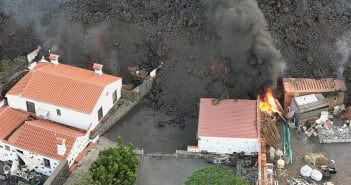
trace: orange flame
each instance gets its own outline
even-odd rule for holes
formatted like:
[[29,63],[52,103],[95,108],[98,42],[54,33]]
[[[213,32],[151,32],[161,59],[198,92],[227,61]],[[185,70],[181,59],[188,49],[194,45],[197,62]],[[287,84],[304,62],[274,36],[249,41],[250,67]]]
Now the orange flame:
[[260,110],[263,112],[270,112],[268,111],[275,112],[279,112],[277,106],[275,102],[275,98],[274,98],[272,90],[269,87],[266,91],[265,95],[260,97],[260,104],[259,102]]

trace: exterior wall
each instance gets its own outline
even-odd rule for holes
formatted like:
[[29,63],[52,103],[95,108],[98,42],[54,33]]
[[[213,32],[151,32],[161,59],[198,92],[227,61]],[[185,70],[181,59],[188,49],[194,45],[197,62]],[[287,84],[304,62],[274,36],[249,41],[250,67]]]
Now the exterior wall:
[[[18,150],[23,151],[23,154],[30,157],[32,156],[33,158],[38,160],[41,161],[41,165],[36,168],[35,169],[36,172],[44,174],[50,176],[54,171],[59,164],[60,162],[59,160],[53,159],[37,154],[35,154],[31,152],[5,143],[1,141],[0,142],[0,160],[3,161],[11,160],[13,161],[17,161],[20,159],[19,158],[15,151]],[[50,160],[50,168],[44,166],[44,158]],[[10,151],[9,151],[5,149],[5,145],[9,146],[10,147]]]
[[333,110],[334,107],[338,105],[343,104],[346,102],[346,93],[344,92],[333,92],[329,93],[323,93],[323,94],[326,98],[328,100],[329,106],[329,110]]
[[62,160],[59,165],[48,179],[45,181],[44,185],[63,185],[70,174],[69,169],[67,162],[67,160]]
[[117,91],[117,99],[115,103],[116,103],[119,98],[121,97],[122,81],[123,80],[119,80],[105,87],[104,91],[103,92],[93,110],[91,119],[92,125],[90,129],[91,130],[95,128],[96,126],[100,121],[99,119],[98,121],[98,112],[101,107],[102,107],[103,117],[108,113],[113,106],[114,105],[113,100],[113,93],[116,89]]
[[[329,110],[331,110],[337,105],[344,104],[346,101],[346,92],[329,92],[325,93],[322,93],[328,100],[329,104]],[[288,111],[288,106],[291,105],[293,98],[297,96],[301,96],[311,94],[320,93],[322,92],[318,92],[302,93],[287,92],[284,92],[284,107],[285,111]]]
[[[106,115],[113,105],[112,96],[114,90],[117,90],[117,101],[121,96],[122,80],[119,80],[114,83],[107,86],[106,87],[103,92],[91,114],[87,114],[70,109],[41,102],[17,96],[11,95],[7,95],[8,105],[13,108],[23,110],[27,112],[26,101],[30,101],[36,104],[35,105],[36,113],[40,109],[49,111],[48,116],[42,118],[51,120],[60,123],[77,128],[85,130],[91,129],[95,127],[99,123],[98,116],[98,110],[102,105],[103,111],[103,115]],[[61,110],[61,116],[57,115],[57,109]]]
[[[70,126],[81,129],[86,130],[88,129],[91,123],[91,119],[92,115],[87,114],[76,111],[62,107],[49,104],[29,99],[11,95],[7,95],[7,98],[9,106],[13,108],[22,110],[27,111],[26,102],[26,101],[30,101],[34,103],[35,105],[36,113],[40,109],[46,110],[49,111],[48,116],[43,119],[48,119],[57,122]],[[57,115],[57,110],[58,108],[61,112],[61,116]]]
[[198,146],[200,150],[201,151],[205,151],[224,154],[230,154],[234,152],[239,152],[243,151],[248,154],[251,154],[251,152],[259,152],[259,143],[258,138],[233,138],[213,137],[209,137],[199,136],[198,142]]
[[85,136],[81,137],[77,138],[77,139],[73,146],[72,147],[70,154],[67,157],[68,166],[70,167],[74,162],[77,156],[85,149],[89,142],[89,136],[88,134]]

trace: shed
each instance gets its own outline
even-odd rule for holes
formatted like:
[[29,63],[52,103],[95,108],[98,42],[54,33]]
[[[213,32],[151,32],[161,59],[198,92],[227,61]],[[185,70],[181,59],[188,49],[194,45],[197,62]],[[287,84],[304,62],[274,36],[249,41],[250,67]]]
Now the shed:
[[257,128],[258,119],[257,118],[257,114],[258,108],[256,100],[248,100],[238,99],[240,100],[228,99],[222,100],[217,104],[213,103],[213,99],[207,98],[202,98],[200,102],[199,119],[197,136],[198,138],[198,150],[222,154],[245,151],[245,153],[258,152],[259,150],[259,144]]
[[306,119],[314,117],[319,117],[322,111],[328,111],[328,102],[326,98],[321,94],[311,94],[307,95],[297,97],[294,97],[294,98],[290,106],[293,111],[295,111],[295,115],[296,121],[298,121],[302,119]]
[[332,78],[313,79],[309,78],[283,78],[284,98],[284,109],[287,111],[293,97],[307,95],[309,94],[322,93],[325,98],[328,100],[329,110],[332,110],[334,106],[339,105],[345,103],[347,95],[347,89],[344,80]]

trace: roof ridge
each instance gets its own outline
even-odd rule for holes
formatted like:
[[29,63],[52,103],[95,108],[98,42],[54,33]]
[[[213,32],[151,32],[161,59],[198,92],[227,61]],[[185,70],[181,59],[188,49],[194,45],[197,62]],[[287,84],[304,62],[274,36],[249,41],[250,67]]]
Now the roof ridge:
[[80,82],[87,84],[91,84],[92,85],[101,87],[105,87],[105,86],[101,84],[91,83],[90,82],[90,81],[81,80],[79,79],[73,78],[69,76],[60,75],[56,73],[52,73],[45,71],[35,71],[35,72],[44,74],[51,75],[57,77],[68,79],[75,81]]
[[[74,137],[74,138],[77,136],[72,136],[65,133],[58,132],[54,130],[52,130],[43,126],[42,126],[38,124],[33,123],[29,123],[27,122],[41,121],[45,121],[43,120],[33,120],[31,121],[26,121],[26,123],[31,125],[32,126],[33,126],[44,129],[45,130],[55,133],[55,136],[57,133],[70,137]],[[48,121],[46,122],[49,122],[51,124],[55,124],[55,123]],[[63,125],[59,125],[57,126],[61,126],[65,127]],[[76,130],[71,129],[74,131]]]

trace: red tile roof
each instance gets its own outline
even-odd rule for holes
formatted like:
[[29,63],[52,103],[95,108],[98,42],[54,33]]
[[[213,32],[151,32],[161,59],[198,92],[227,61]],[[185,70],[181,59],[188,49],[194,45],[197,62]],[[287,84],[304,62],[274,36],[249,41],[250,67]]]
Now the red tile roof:
[[257,129],[257,100],[240,100],[227,99],[220,101],[220,103],[216,105],[212,105],[212,99],[206,98],[202,98],[200,101],[199,122],[198,129],[198,136],[217,137],[245,138],[258,138]]
[[17,128],[28,118],[30,114],[23,111],[16,110],[6,106],[7,107],[2,107],[0,110],[0,139],[4,139],[8,136]]
[[49,57],[49,59],[53,60],[57,60],[59,56],[59,55],[54,54],[50,54]]
[[[41,155],[60,160],[66,158],[71,150],[73,145],[78,137],[86,135],[85,133],[66,127],[62,125],[44,120],[34,120],[32,121],[27,121],[10,136],[8,140],[9,143],[15,146]],[[63,157],[57,154],[57,138],[65,139],[66,151]]]
[[99,98],[105,86],[121,79],[121,78],[107,74],[97,75],[92,71],[72,66],[61,64],[54,65],[48,62],[39,62],[34,69],[30,71],[13,87],[10,90],[7,94],[10,95],[17,95],[22,97],[60,106],[86,113],[91,113]]
[[346,91],[347,89],[344,80],[337,79],[331,78],[314,79],[306,78],[283,78],[283,84],[284,90],[285,92],[308,93],[325,92]]

